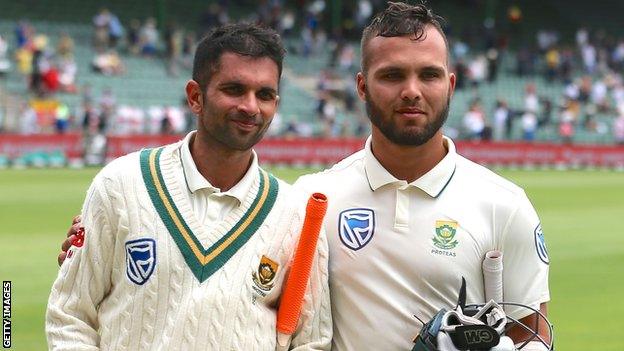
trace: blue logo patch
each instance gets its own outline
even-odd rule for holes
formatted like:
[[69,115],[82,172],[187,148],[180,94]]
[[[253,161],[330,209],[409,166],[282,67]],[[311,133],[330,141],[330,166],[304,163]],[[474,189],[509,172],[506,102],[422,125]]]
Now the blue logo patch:
[[338,228],[339,230],[339,236],[344,245],[353,250],[358,250],[362,248],[370,242],[374,233],[375,221],[374,210],[363,208],[355,208],[342,211],[339,216]]
[[542,262],[546,263],[544,264],[549,264],[549,259],[547,250],[545,242],[544,235],[542,229],[541,224],[542,223],[538,224],[534,231],[535,239],[535,243],[538,256]]
[[149,278],[153,272],[156,264],[156,244],[154,240],[145,238],[147,239],[139,239],[126,242],[125,246],[126,250],[127,276],[133,282],[138,285],[143,285]]

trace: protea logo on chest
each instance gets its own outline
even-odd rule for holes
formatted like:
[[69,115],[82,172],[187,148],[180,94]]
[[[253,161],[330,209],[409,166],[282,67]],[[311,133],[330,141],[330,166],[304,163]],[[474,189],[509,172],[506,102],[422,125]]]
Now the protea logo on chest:
[[459,243],[457,239],[455,238],[457,233],[458,223],[454,221],[437,220],[435,226],[435,235],[432,239],[433,244],[437,249],[432,249],[431,253],[455,257],[457,255],[453,252],[449,251],[455,248]]
[[258,266],[256,271],[252,272],[252,277],[254,284],[253,288],[257,292],[262,296],[266,296],[266,292],[270,291],[273,287],[275,278],[279,267],[279,264],[267,257],[263,255]]

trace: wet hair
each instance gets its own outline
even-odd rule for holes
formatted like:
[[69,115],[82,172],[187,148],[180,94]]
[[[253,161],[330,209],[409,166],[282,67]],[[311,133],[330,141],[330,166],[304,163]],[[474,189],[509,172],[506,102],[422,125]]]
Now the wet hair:
[[444,39],[448,50],[448,43],[445,35],[442,29],[441,22],[445,22],[443,18],[435,14],[423,3],[415,5],[411,5],[401,2],[388,2],[388,7],[374,17],[369,25],[363,30],[363,34],[361,40],[361,69],[363,73],[366,73],[368,62],[368,56],[366,48],[370,40],[377,36],[388,37],[395,37],[409,35],[414,35],[414,40],[420,40],[424,39],[426,26],[431,25],[438,30]]
[[261,58],[268,57],[278,65],[278,80],[281,76],[283,60],[286,51],[279,36],[274,30],[249,23],[242,22],[223,25],[212,30],[199,42],[195,54],[193,64],[192,77],[200,86],[203,92],[214,73],[219,70],[221,56],[227,52],[254,58]]

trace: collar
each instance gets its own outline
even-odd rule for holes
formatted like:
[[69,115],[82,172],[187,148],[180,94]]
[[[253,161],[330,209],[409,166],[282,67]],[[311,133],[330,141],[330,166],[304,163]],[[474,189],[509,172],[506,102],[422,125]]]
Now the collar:
[[184,139],[179,148],[180,158],[187,187],[190,192],[194,194],[197,190],[206,189],[211,193],[219,193],[225,196],[230,196],[236,198],[241,204],[246,197],[251,189],[252,185],[259,173],[259,167],[256,153],[252,150],[252,163],[243,177],[239,182],[226,192],[221,193],[220,189],[212,185],[198,170],[190,152],[190,143],[195,136],[196,131],[191,131]]
[[451,139],[445,136],[443,138],[443,143],[447,151],[446,156],[433,168],[425,174],[411,183],[396,178],[385,169],[373,155],[371,147],[371,138],[370,135],[365,144],[365,152],[364,163],[365,171],[370,187],[374,191],[387,184],[396,184],[402,187],[409,186],[413,186],[422,190],[434,198],[438,197],[449,183],[455,172],[457,155],[455,146]]

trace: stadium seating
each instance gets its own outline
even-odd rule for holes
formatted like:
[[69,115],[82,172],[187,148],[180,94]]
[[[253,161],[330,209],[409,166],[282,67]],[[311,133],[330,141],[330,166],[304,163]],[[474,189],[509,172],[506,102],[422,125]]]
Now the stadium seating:
[[[75,41],[74,55],[78,65],[77,86],[91,85],[94,96],[99,96],[104,89],[111,88],[119,105],[131,105],[146,109],[152,106],[181,106],[183,95],[183,88],[191,72],[185,69],[175,77],[168,76],[164,60],[158,58],[152,59],[128,55],[121,52],[123,61],[126,67],[126,74],[119,76],[106,76],[93,72],[90,66],[94,55],[91,43],[93,30],[91,24],[62,23],[46,21],[31,22],[38,33],[45,33],[49,38],[49,47],[54,47],[61,33],[66,31]],[[461,129],[462,118],[473,98],[477,95],[481,100],[487,115],[491,116],[495,102],[500,97],[505,98],[512,109],[522,109],[523,103],[524,87],[531,82],[536,84],[538,95],[549,98],[553,103],[553,120],[557,119],[557,105],[561,99],[563,88],[562,83],[547,83],[540,77],[516,77],[512,72],[514,61],[509,52],[502,60],[499,71],[499,78],[493,83],[483,83],[476,89],[468,87],[457,91],[452,101],[447,127]],[[327,67],[329,60],[329,49],[308,57],[303,57],[300,53],[301,44],[296,39],[285,42],[290,49],[285,62],[284,77],[280,93],[281,97],[280,113],[284,124],[295,121],[304,122],[312,126],[313,133],[318,134],[321,130],[316,115],[316,88],[314,84],[300,84],[301,80],[317,79],[319,72]],[[610,132],[604,133],[588,131],[580,127],[576,129],[575,141],[585,143],[610,143],[613,139]],[[6,87],[9,92],[23,96],[27,89],[24,77],[14,70],[7,76]],[[539,129],[536,140],[559,140],[556,126],[552,125]],[[17,22],[13,20],[0,20],[0,32],[12,42],[14,38],[13,32]],[[57,97],[71,107],[79,107],[81,99],[80,94],[70,94],[60,93]],[[355,120],[356,116],[346,112],[339,103],[336,122],[341,123],[347,120]],[[613,116],[598,114],[596,120],[610,129]],[[520,123],[515,123],[512,135],[515,140],[521,139]],[[342,72],[344,79],[353,79],[352,73]]]

